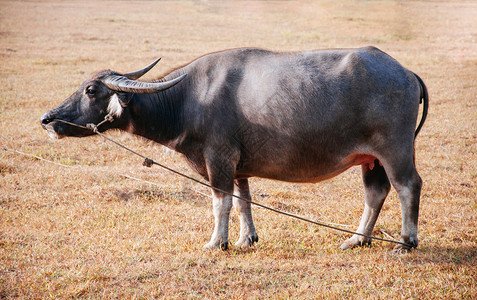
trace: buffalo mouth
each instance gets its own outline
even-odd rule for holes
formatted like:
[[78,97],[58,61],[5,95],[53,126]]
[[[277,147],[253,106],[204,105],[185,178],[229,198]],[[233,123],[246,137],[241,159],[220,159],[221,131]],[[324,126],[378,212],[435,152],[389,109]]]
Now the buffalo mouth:
[[79,127],[74,126],[75,121],[65,121],[54,119],[52,120],[48,120],[42,121],[41,125],[47,132],[50,137],[55,140],[61,139],[65,137],[84,137],[93,135],[94,133],[93,131],[83,126],[77,126]]
[[46,124],[43,123],[41,124],[43,128],[44,129],[46,130],[48,135],[54,140],[62,139],[65,135],[59,133],[58,130],[59,129],[58,126],[59,125],[57,121],[53,121]]

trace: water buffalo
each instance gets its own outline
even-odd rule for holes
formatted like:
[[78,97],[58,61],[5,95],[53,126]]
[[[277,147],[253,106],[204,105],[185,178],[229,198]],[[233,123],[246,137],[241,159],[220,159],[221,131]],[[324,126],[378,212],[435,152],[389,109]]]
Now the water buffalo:
[[[344,49],[289,53],[280,53],[259,49],[233,49],[205,55],[153,82],[136,81],[157,63],[133,73],[122,74],[109,70],[97,72],[84,82],[78,90],[57,107],[41,117],[41,125],[54,137],[92,135],[91,131],[65,124],[61,120],[83,125],[102,121],[108,113],[115,119],[100,126],[100,131],[116,128],[147,138],[183,154],[194,170],[218,189],[251,199],[248,177],[259,177],[292,182],[318,182],[335,176],[355,165],[361,165],[365,194],[365,207],[357,232],[367,235],[371,234],[379,213],[392,184],[398,192],[402,210],[401,241],[409,245],[397,245],[395,251],[402,252],[417,246],[418,213],[422,181],[416,170],[414,154],[414,141],[426,118],[428,103],[427,88],[417,75],[401,66],[396,60],[373,46],[359,49]],[[228,248],[229,211],[234,204],[239,214],[241,230],[237,246],[252,246],[259,239],[253,222],[250,203],[213,190],[213,211],[215,218],[215,227],[210,241],[204,248]],[[370,239],[359,235],[353,235],[340,246],[345,249],[370,243]],[[419,106],[424,101],[423,117],[416,130]]]

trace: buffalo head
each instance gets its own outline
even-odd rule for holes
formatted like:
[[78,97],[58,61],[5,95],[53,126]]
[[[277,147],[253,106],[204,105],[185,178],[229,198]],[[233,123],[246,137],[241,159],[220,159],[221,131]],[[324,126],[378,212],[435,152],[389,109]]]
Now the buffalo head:
[[47,130],[49,135],[54,138],[61,138],[65,136],[74,136],[78,137],[87,136],[93,134],[91,130],[71,125],[67,122],[84,126],[89,123],[97,124],[103,120],[108,114],[114,117],[114,122],[101,125],[100,131],[104,131],[110,128],[119,128],[121,124],[120,116],[127,105],[132,98],[134,93],[144,94],[148,94],[160,92],[173,86],[182,80],[187,75],[185,74],[168,81],[148,82],[136,81],[142,76],[155,66],[160,59],[158,59],[145,68],[132,73],[120,74],[110,70],[104,70],[96,73],[82,84],[79,89],[58,106],[44,114],[41,118],[41,124],[43,128]]

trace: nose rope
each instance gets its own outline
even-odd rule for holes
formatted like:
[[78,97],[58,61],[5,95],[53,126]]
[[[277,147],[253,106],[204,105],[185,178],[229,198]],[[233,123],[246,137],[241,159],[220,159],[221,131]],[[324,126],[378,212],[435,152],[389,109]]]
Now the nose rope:
[[214,187],[209,184],[203,182],[185,174],[168,167],[153,160],[129,148],[99,132],[98,127],[106,122],[114,122],[114,117],[110,114],[105,116],[104,120],[96,125],[91,123],[89,123],[84,126],[59,119],[55,119],[56,121],[80,128],[90,130],[107,140],[128,151],[144,159],[143,165],[149,167],[153,165],[157,165],[175,174],[190,180],[221,193],[228,195],[270,211],[290,217],[316,225],[335,230],[351,234],[362,236],[366,238],[387,242],[398,244],[402,245],[410,249],[415,246],[400,241],[372,236],[348,230],[311,220],[298,215],[283,211],[255,202],[243,197],[228,192],[219,188]]
[[114,120],[114,118],[112,114],[107,114],[104,119],[104,120],[97,124],[96,125],[92,123],[87,123],[85,126],[74,123],[60,119],[54,119],[54,121],[56,121],[69,125],[76,127],[93,131],[95,133],[99,134],[99,132],[98,127],[107,122],[113,122]]
[[104,120],[99,123],[96,125],[92,123],[88,123],[85,127],[91,130],[95,133],[99,134],[98,127],[107,122],[113,122],[114,120],[114,118],[112,114],[107,114],[104,119]]

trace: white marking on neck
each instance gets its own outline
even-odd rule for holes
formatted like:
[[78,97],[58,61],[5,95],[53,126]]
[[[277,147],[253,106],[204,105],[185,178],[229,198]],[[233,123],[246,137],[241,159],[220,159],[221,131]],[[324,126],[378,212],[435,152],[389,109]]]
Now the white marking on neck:
[[123,110],[123,108],[120,103],[120,101],[116,93],[114,95],[110,97],[108,107],[107,109],[108,113],[116,117],[118,117],[122,114]]

